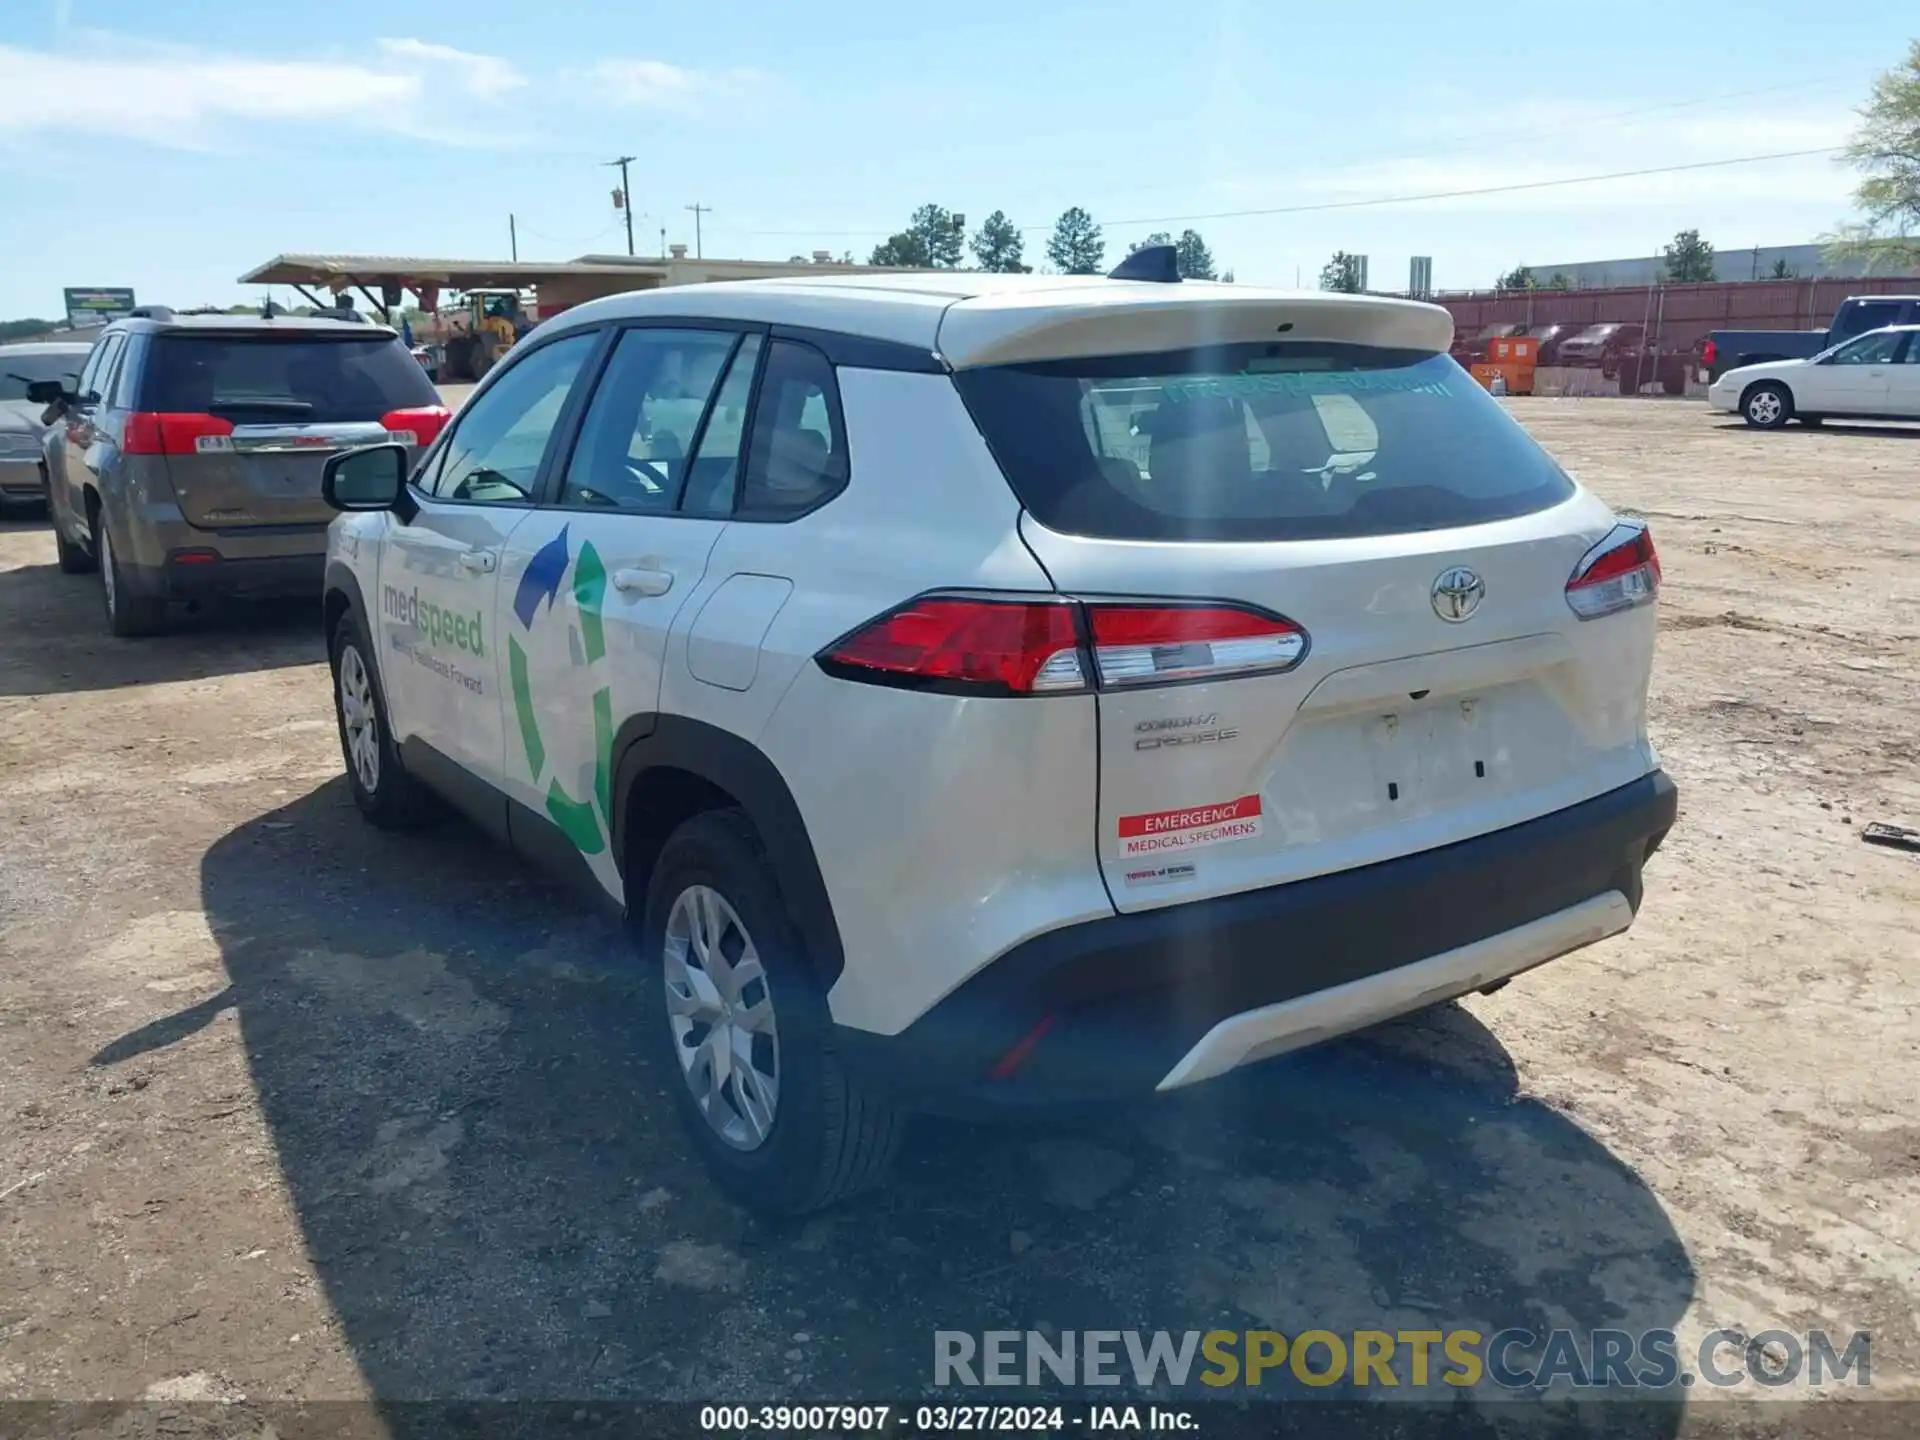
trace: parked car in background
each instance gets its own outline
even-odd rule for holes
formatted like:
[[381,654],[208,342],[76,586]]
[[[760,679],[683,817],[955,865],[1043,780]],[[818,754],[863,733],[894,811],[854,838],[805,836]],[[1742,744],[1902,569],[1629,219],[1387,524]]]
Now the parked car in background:
[[1167,1091],[1475,990],[1627,929],[1676,803],[1645,726],[1661,569],[1650,532],[1574,482],[1479,386],[1457,384],[1445,311],[1401,300],[1141,280],[940,272],[685,286],[608,297],[568,310],[507,354],[424,458],[380,445],[327,462],[335,520],[325,602],[343,762],[355,804],[377,826],[410,824],[431,791],[631,920],[649,1012],[637,1030],[710,1172],[745,1205],[804,1212],[878,1180],[914,1108],[1003,1108]]
[[1715,410],[1740,414],[1755,428],[1777,429],[1794,419],[1813,426],[1828,418],[1920,420],[1920,323],[1873,330],[1811,358],[1775,361],[1726,371],[1709,387],[1708,404]]
[[43,506],[48,491],[43,454],[45,404],[35,404],[28,396],[29,387],[44,382],[74,383],[92,346],[85,342],[23,342],[0,345],[0,516],[17,508]]
[[1602,323],[1587,326],[1559,343],[1557,350],[1557,364],[1585,368],[1602,368],[1608,351],[1615,338],[1626,326],[1621,323]]
[[1560,356],[1562,345],[1585,328],[1577,324],[1561,323],[1549,323],[1528,327],[1527,334],[1537,341],[1536,364],[1541,367],[1561,365],[1565,363]]
[[1710,387],[1730,370],[1782,360],[1813,358],[1856,336],[1887,327],[1920,323],[1920,296],[1871,296],[1847,298],[1838,306],[1829,328],[1815,331],[1785,330],[1720,330],[1709,332],[1699,361]]
[[30,387],[29,399],[56,413],[46,444],[50,513],[63,572],[100,571],[108,624],[117,635],[144,635],[163,628],[170,603],[223,595],[319,595],[330,510],[320,496],[325,459],[343,449],[391,440],[412,447],[431,443],[448,417],[437,393],[393,330],[359,321],[220,315],[162,315],[115,322],[102,333],[73,381],[46,379]]

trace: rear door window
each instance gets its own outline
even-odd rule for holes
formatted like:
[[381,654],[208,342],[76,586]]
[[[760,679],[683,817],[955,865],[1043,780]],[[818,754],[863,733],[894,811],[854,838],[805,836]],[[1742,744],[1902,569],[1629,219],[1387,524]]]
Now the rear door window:
[[1333,343],[1274,343],[1201,351],[1109,357],[960,371],[955,382],[1019,498],[1046,527],[1066,533],[1124,539],[1279,540],[1381,535],[1483,523],[1542,510],[1571,497],[1575,486],[1557,464],[1447,355]]
[[396,337],[373,335],[318,338],[310,335],[198,334],[174,332],[157,335],[149,352],[142,409],[213,414],[255,422],[326,423],[376,420],[393,409],[438,405],[440,399],[422,369]]
[[769,348],[755,409],[739,511],[740,518],[775,520],[794,518],[821,505],[846,485],[851,468],[834,369],[824,354],[813,347],[790,340],[775,340]]

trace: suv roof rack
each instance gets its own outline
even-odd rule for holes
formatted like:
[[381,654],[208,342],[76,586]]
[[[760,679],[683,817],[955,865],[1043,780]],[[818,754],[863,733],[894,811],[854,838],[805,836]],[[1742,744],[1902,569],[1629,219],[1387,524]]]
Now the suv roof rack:
[[170,307],[162,305],[143,305],[134,307],[128,312],[129,318],[142,318],[160,321],[172,321],[175,317],[175,313]]
[[1108,279],[1141,281],[1156,283],[1181,283],[1182,279],[1178,268],[1177,246],[1170,244],[1144,246],[1130,253],[1108,275]]

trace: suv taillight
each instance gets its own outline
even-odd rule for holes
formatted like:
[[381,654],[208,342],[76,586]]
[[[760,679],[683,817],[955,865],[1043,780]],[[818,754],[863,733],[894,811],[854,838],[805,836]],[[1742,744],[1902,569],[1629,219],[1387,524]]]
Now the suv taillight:
[[1621,522],[1584,556],[1566,584],[1566,597],[1570,606],[1583,621],[1654,602],[1661,582],[1661,567],[1650,531],[1642,522]]
[[235,427],[231,422],[210,414],[170,412],[133,412],[127,416],[120,446],[122,453],[132,455],[183,455],[224,452],[232,448],[231,436]]
[[1106,689],[1292,669],[1306,654],[1306,633],[1291,621],[1250,608],[1217,604],[1076,601],[1061,597],[1011,597],[934,594],[911,601],[836,642],[816,657],[823,670],[839,678],[948,693],[1011,696],[1085,691],[1093,684]]
[[1706,366],[1712,366],[1717,360],[1717,344],[1710,338],[1704,342],[1701,355],[1701,363]]
[[441,405],[398,409],[386,413],[381,419],[382,426],[388,431],[390,442],[424,447],[431,444],[450,419],[450,411]]
[[1087,606],[1095,664],[1101,685],[1109,688],[1177,680],[1220,677],[1245,672],[1291,669],[1306,653],[1306,632],[1287,619],[1240,607],[1208,605],[1095,604]]

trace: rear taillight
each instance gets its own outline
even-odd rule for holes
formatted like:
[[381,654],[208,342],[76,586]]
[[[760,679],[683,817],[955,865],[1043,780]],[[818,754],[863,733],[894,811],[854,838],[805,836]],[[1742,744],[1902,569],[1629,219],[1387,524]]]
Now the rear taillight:
[[1307,636],[1294,622],[1256,610],[1231,605],[1136,602],[1080,602],[1062,598],[928,595],[888,613],[820,653],[819,665],[839,678],[951,693],[1009,696],[1085,691],[1093,683],[1105,689],[1292,669],[1306,654]]
[[390,442],[424,447],[431,444],[450,419],[450,410],[440,406],[400,408],[386,413],[381,420],[383,427],[388,431]]
[[1087,682],[1080,649],[1075,606],[1061,601],[929,596],[913,601],[858,630],[820,654],[821,667],[837,676],[905,687],[980,694],[1020,695],[1084,689]]
[[1566,586],[1568,604],[1582,620],[1596,618],[1654,602],[1661,582],[1661,568],[1650,530],[1641,522],[1621,522],[1583,557]]
[[122,453],[133,455],[185,455],[226,452],[232,449],[233,423],[211,414],[168,412],[133,412],[127,418],[120,446]]
[[1306,634],[1290,620],[1239,607],[1202,605],[1098,604],[1087,606],[1096,671],[1104,688],[1293,668],[1305,654]]
[[1703,365],[1712,366],[1717,360],[1717,346],[1713,340],[1709,339],[1704,342],[1701,354],[1701,360]]

